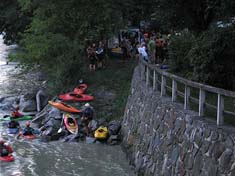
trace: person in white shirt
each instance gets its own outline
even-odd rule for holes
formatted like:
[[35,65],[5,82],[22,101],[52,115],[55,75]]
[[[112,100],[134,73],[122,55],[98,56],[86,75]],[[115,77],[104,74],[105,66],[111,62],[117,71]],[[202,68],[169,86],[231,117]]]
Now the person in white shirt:
[[139,54],[143,57],[144,60],[148,62],[148,55],[146,51],[146,48],[143,43],[140,47],[140,45],[137,46]]

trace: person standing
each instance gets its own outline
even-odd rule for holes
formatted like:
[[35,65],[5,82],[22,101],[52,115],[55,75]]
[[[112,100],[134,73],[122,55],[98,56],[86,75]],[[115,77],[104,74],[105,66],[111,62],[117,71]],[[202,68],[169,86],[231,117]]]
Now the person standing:
[[150,60],[152,64],[155,64],[156,58],[155,59],[156,51],[156,44],[154,38],[156,37],[153,36],[151,37],[150,38],[150,39],[148,43],[148,49],[150,57]]
[[123,60],[127,59],[128,55],[127,57],[127,42],[125,37],[121,42],[122,55],[123,59]]
[[99,45],[96,51],[97,57],[97,67],[98,69],[103,67],[103,64],[105,55],[104,50],[104,46],[101,40],[99,43]]

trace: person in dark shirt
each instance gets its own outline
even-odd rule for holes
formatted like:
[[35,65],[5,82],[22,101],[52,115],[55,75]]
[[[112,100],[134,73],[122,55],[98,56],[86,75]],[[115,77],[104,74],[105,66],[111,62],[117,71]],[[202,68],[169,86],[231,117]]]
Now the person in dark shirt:
[[26,126],[23,131],[23,135],[33,135],[34,134],[34,130],[31,126],[30,128],[30,122],[26,122]]
[[12,148],[8,145],[2,140],[0,138],[0,155],[1,157],[6,156],[7,156],[12,153],[13,153],[13,152]]
[[8,128],[20,128],[20,124],[16,121],[15,120],[13,116],[12,118],[11,116],[10,121],[8,124]]

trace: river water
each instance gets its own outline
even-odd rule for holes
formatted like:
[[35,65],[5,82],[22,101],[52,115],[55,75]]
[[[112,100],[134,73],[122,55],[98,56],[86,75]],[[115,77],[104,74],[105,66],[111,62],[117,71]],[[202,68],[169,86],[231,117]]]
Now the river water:
[[[14,152],[15,161],[9,163],[0,161],[0,176],[127,176],[134,175],[131,171],[124,153],[120,146],[110,146],[103,144],[88,144],[84,142],[76,143],[61,143],[60,141],[45,143],[40,142],[38,139],[31,141],[27,140],[17,139],[13,136],[9,136],[6,132],[6,124],[0,121],[0,138],[2,138],[13,148]],[[2,38],[0,35],[0,97],[11,96],[13,97],[20,93],[27,91],[30,87],[25,87],[26,85],[37,84],[36,82],[32,83],[28,78],[26,81],[24,76],[19,76],[19,71],[16,63],[10,63],[6,66],[6,58],[11,50],[15,48],[15,46],[7,46],[3,44]],[[3,114],[7,112],[1,111],[0,114]]]

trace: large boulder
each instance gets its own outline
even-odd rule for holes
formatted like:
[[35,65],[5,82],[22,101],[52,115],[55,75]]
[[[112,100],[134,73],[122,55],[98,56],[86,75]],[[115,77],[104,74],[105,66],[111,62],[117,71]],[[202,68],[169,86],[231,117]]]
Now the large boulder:
[[35,97],[35,95],[31,94],[27,94],[22,96],[21,95],[19,102],[19,107],[21,111],[26,112],[36,111],[37,109]]
[[117,135],[119,132],[121,128],[121,122],[116,120],[112,120],[114,121],[109,122],[108,127],[109,135]]
[[48,95],[44,92],[46,91],[40,90],[39,90],[36,95],[37,110],[39,112],[47,105],[48,99]]

